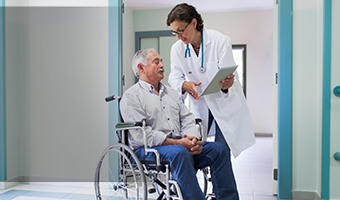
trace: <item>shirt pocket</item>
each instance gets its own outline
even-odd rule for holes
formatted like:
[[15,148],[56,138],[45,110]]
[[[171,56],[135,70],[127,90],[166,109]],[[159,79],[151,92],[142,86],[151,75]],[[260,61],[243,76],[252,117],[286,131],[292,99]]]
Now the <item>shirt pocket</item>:
[[179,118],[180,114],[180,109],[178,105],[176,104],[172,104],[174,105],[170,105],[170,111],[171,117],[175,120],[177,120]]

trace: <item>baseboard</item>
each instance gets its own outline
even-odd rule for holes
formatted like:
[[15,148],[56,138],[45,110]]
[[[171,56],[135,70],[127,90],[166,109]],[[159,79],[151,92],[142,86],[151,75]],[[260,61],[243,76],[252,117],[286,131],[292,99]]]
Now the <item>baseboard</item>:
[[321,200],[321,198],[319,194],[315,191],[302,191],[294,190],[296,191],[292,191],[292,199],[295,200]]
[[3,190],[7,189],[16,185],[20,183],[20,177],[15,177],[17,178],[13,178],[9,180],[2,182],[0,182],[0,189]]
[[22,183],[26,184],[39,185],[62,186],[75,187],[93,187],[94,181],[95,180],[87,180],[60,178],[56,178],[36,177],[25,176],[21,176],[2,182],[0,182],[0,189],[2,190],[10,188],[18,184]]
[[273,134],[271,133],[255,133],[255,137],[273,137]]
[[20,178],[20,182],[23,183],[40,183],[49,184],[47,183],[56,184],[61,184],[76,185],[83,184],[81,183],[88,184],[89,182],[93,183],[94,182],[94,178],[93,180],[83,179],[62,178],[50,177],[43,177],[25,176],[21,176]]

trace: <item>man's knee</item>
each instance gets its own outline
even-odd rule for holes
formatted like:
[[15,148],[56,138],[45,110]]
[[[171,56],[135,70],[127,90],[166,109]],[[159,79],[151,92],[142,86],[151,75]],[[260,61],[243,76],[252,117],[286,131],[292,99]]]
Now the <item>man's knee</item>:
[[180,145],[172,145],[174,146],[172,150],[172,152],[174,156],[174,158],[181,159],[191,159],[191,157],[192,157],[190,153],[184,146]]
[[218,142],[209,142],[208,144],[203,147],[203,149],[205,148],[209,148],[209,150],[207,150],[213,154],[211,155],[214,155],[218,157],[222,156],[225,157],[230,157],[230,151],[226,145],[222,143]]

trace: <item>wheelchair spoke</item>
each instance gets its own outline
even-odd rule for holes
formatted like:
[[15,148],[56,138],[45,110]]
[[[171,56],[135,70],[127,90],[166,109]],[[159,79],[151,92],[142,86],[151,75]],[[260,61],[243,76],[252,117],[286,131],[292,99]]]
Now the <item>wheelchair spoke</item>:
[[128,157],[126,152],[128,147],[124,145],[120,144],[116,144],[105,150],[99,163],[97,167],[95,184],[97,200],[122,199],[120,200],[131,199],[138,200],[143,199],[141,200],[147,199],[145,176],[143,170],[140,163],[139,164],[134,161]]

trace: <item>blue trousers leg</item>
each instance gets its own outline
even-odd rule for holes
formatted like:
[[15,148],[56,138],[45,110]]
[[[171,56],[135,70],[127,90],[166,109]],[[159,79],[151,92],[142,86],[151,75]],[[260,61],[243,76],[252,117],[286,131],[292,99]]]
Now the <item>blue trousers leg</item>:
[[[205,200],[205,197],[199,186],[196,176],[196,170],[194,164],[194,158],[184,146],[178,145],[166,145],[162,146],[152,147],[158,151],[160,155],[160,159],[163,161],[166,161],[170,163],[170,168],[173,179],[178,182],[181,189],[184,200]],[[155,157],[153,153],[149,153],[146,157],[144,154],[144,148],[143,147],[134,151],[141,160],[155,160]]]

